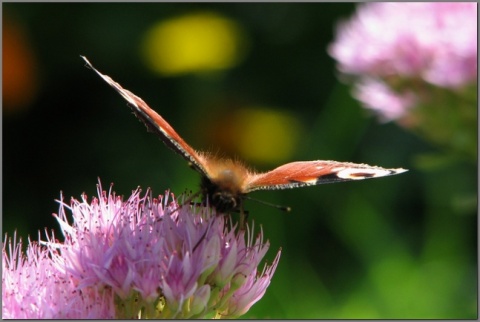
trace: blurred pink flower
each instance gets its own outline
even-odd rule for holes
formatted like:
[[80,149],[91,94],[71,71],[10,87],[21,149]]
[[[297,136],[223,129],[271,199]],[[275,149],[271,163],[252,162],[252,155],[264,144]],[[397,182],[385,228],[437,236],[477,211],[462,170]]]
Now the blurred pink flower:
[[[4,247],[4,269],[3,310],[4,316],[31,318],[87,317],[96,318],[175,318],[236,317],[244,313],[263,296],[279,261],[280,251],[271,265],[257,276],[257,268],[269,247],[268,241],[264,244],[262,231],[256,239],[244,237],[245,231],[237,232],[235,226],[227,223],[226,216],[216,215],[211,209],[203,207],[180,206],[173,198],[169,202],[169,193],[152,200],[150,190],[141,198],[139,188],[125,201],[111,192],[107,193],[98,186],[98,197],[89,202],[85,194],[80,201],[72,198],[70,207],[62,202],[57,218],[65,239],[64,243],[55,242],[54,236],[48,237],[43,249],[32,244],[24,261],[20,260],[21,253],[18,244],[8,255]],[[32,276],[33,272],[38,272],[48,277],[37,278],[31,282],[25,281],[26,276]],[[65,209],[69,209],[73,218],[72,225],[68,221]],[[64,301],[55,301],[58,292],[64,295]],[[43,308],[32,311],[24,308],[39,306]],[[249,237],[251,227],[247,225],[246,232]],[[50,295],[39,297],[41,292]]]
[[[400,3],[371,3],[359,5],[356,15],[351,20],[342,22],[338,27],[335,42],[330,45],[328,52],[338,61],[338,68],[342,73],[359,78],[359,84],[355,96],[368,107],[376,110],[386,119],[396,119],[403,115],[417,100],[412,97],[412,92],[422,90],[421,86],[416,89],[419,80],[430,85],[456,90],[476,82],[477,74],[477,2],[459,3]],[[379,100],[371,86],[378,88],[383,83],[383,98]],[[406,85],[410,86],[410,92],[406,95],[403,90]],[[393,114],[389,104],[397,105]]]
[[380,117],[384,120],[388,120],[397,119],[403,116],[407,110],[413,106],[417,101],[415,93],[411,91],[406,91],[403,93],[399,93],[394,91],[383,82],[382,82],[377,79],[369,78],[365,78],[356,84],[353,94],[357,99],[364,103],[365,106],[379,113]]

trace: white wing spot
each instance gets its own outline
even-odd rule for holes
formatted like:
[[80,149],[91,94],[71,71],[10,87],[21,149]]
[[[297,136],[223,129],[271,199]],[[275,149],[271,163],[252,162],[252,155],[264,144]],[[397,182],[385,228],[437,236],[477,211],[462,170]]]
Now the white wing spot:
[[337,176],[340,178],[344,179],[359,180],[367,178],[375,177],[379,177],[386,176],[391,174],[393,173],[389,170],[377,169],[356,169],[342,168],[341,170],[337,172]]

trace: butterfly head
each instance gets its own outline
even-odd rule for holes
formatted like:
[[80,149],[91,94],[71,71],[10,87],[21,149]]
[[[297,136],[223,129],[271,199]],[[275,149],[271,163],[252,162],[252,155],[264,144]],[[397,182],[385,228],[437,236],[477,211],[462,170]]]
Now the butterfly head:
[[204,201],[204,202],[208,201],[218,212],[223,213],[228,213],[232,211],[236,211],[240,209],[241,204],[243,200],[244,195],[235,189],[229,189],[218,185],[217,183],[213,182],[207,177],[203,176],[201,182],[201,189]]
[[208,198],[208,201],[217,211],[222,212],[241,211],[241,204],[245,195],[245,178],[248,176],[247,171],[242,165],[235,161],[228,159],[211,159],[208,163],[208,176],[202,176],[201,187],[204,200],[205,202]]

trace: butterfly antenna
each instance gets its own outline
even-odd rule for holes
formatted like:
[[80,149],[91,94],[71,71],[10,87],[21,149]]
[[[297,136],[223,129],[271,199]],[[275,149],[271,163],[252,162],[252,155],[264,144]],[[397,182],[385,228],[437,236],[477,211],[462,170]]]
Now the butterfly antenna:
[[250,200],[255,201],[262,204],[278,209],[285,212],[289,212],[291,211],[291,207],[274,204],[261,200],[253,198],[248,196],[244,196],[244,198]]

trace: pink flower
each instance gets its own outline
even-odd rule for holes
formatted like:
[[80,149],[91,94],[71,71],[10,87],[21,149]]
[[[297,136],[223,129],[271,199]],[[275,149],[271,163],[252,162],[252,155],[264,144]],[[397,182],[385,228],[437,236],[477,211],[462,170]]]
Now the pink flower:
[[406,91],[402,93],[395,92],[384,83],[377,79],[365,78],[358,82],[353,92],[353,96],[363,103],[367,107],[379,113],[381,119],[386,121],[400,118],[417,102],[417,98],[414,92],[410,91]]
[[[423,87],[434,86],[456,90],[475,83],[477,76],[477,3],[404,3],[371,3],[360,5],[354,18],[339,25],[335,42],[329,46],[329,54],[338,61],[338,68],[342,73],[352,75],[358,78],[360,83],[357,97],[368,107],[376,110],[387,119],[396,119],[406,113],[422,96]],[[368,83],[375,87],[383,86],[384,99],[379,100],[373,93],[375,89],[367,89]],[[392,113],[388,104],[399,105],[403,106]],[[417,98],[412,98],[412,92],[417,92]],[[419,85],[419,81],[424,82],[426,86]],[[373,79],[374,81],[367,81],[363,79]],[[389,91],[384,90],[389,87]]]
[[77,289],[68,275],[58,271],[49,257],[50,250],[37,244],[29,241],[25,255],[21,253],[22,242],[17,242],[15,235],[13,241],[5,241],[2,254],[2,317],[8,319],[70,319],[93,318],[114,318],[113,294],[109,292],[98,292],[94,290],[87,292],[83,292]]
[[[172,198],[169,202],[169,193],[154,200],[149,189],[143,197],[137,188],[125,202],[111,191],[107,193],[98,186],[98,197],[89,202],[86,195],[82,195],[82,201],[71,199],[70,207],[62,202],[57,218],[65,239],[64,243],[56,242],[54,236],[48,236],[43,249],[32,245],[31,253],[20,270],[12,268],[19,261],[20,251],[17,245],[8,257],[4,249],[4,270],[10,273],[4,276],[4,285],[27,285],[18,289],[4,288],[4,316],[19,317],[134,318],[197,318],[217,316],[232,317],[243,314],[262,297],[278,263],[279,253],[273,264],[256,277],[257,267],[268,249],[268,242],[264,243],[262,231],[255,240],[250,236],[245,240],[243,231],[236,232],[236,226],[226,224],[227,217],[215,214],[210,208],[202,207],[181,206]],[[22,269],[28,269],[49,276],[30,283],[10,282],[11,278],[22,278]],[[29,297],[33,307],[42,306],[42,310],[23,310],[23,316],[16,307],[24,308],[27,302],[13,299]],[[69,223],[64,209],[70,209],[74,222]],[[65,295],[63,301],[53,301],[58,292]],[[50,284],[62,282],[61,288]],[[29,293],[27,289],[36,289],[37,293]],[[225,311],[225,307],[232,307],[236,310]],[[39,298],[40,292],[50,295]],[[48,305],[55,307],[47,312]]]
[[258,301],[264,294],[269,284],[278,263],[280,257],[280,253],[279,251],[271,266],[267,267],[266,265],[260,274],[255,270],[243,278],[243,282],[238,289],[235,290],[230,299],[219,313],[219,317],[222,318],[226,316],[231,317],[238,317],[246,313],[254,303]]

